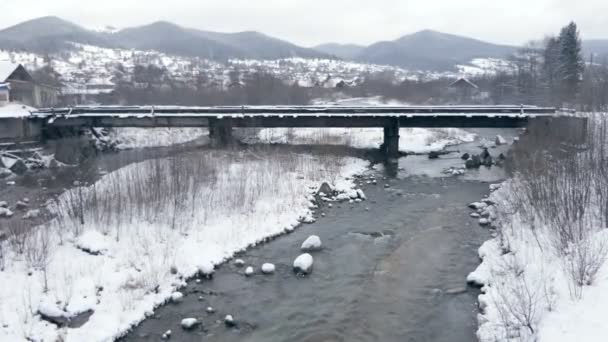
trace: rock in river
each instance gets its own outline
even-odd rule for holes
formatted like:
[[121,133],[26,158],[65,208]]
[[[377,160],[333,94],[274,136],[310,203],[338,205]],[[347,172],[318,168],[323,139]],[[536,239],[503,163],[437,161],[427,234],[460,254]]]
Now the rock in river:
[[193,318],[186,318],[181,321],[181,325],[183,329],[187,330],[191,330],[200,325],[200,321],[197,320],[199,319]]
[[314,262],[313,258],[310,254],[306,253],[301,255],[296,258],[293,264],[294,271],[298,274],[307,274],[311,272],[312,270],[313,262]]
[[271,263],[264,263],[261,268],[262,272],[262,273],[267,274],[271,274],[275,272],[275,265]]
[[322,247],[321,239],[316,235],[311,235],[302,243],[301,248],[302,251],[307,251],[307,252],[320,250]]

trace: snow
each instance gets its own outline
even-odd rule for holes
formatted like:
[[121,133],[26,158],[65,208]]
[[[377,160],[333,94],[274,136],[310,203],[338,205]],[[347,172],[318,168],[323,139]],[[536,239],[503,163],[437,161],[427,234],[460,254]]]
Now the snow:
[[200,322],[195,318],[186,318],[182,320],[181,323],[182,328],[188,330],[192,329],[200,324]]
[[240,267],[244,266],[245,263],[243,259],[236,259],[234,262],[235,266]]
[[20,118],[29,117],[31,114],[31,112],[36,110],[35,108],[27,106],[22,104],[16,103],[11,103],[4,105],[0,105],[0,118]]
[[75,246],[83,250],[93,254],[100,254],[107,250],[109,245],[107,236],[105,236],[100,232],[96,230],[88,230],[83,233],[78,238],[75,243]]
[[232,315],[226,315],[224,319],[224,323],[228,326],[231,327],[235,325],[235,323],[234,319]]
[[302,254],[295,259],[293,265],[294,270],[298,273],[308,274],[312,271],[313,261],[314,263],[312,255],[305,253],[306,254]]
[[311,235],[302,243],[301,248],[302,251],[313,251],[320,250],[322,246],[322,243],[320,237],[316,235]]
[[500,135],[497,135],[495,140],[495,144],[498,146],[502,145],[506,145],[508,143],[506,139]]
[[2,207],[0,207],[0,217],[5,217],[9,218],[13,216],[14,214],[10,209]]
[[199,272],[204,275],[210,275],[214,273],[214,265],[208,260],[203,260],[198,266],[198,272]]
[[271,274],[275,272],[275,265],[271,263],[264,263],[261,268],[262,272],[262,273],[267,274]]
[[245,269],[245,274],[246,276],[250,276],[254,274],[254,270],[253,267],[249,266]]
[[24,216],[21,218],[26,219],[35,219],[39,217],[40,215],[40,210],[36,209],[37,210],[28,210]]
[[150,147],[158,147],[169,146],[199,140],[203,142],[207,139],[208,133],[207,129],[197,128],[113,128],[110,132],[109,137],[111,140],[119,142],[117,146],[120,149],[128,149]]
[[180,303],[183,299],[183,294],[180,292],[176,292],[172,293],[170,298],[173,303]]
[[[275,144],[292,144],[297,145],[308,144],[331,145],[348,145],[356,148],[373,149],[379,148],[383,142],[383,128],[267,128],[259,131],[256,137],[245,141],[255,143],[261,142]],[[457,128],[428,129],[424,128],[400,128],[399,151],[409,153],[426,153],[443,150],[447,146],[474,141],[476,135]]]

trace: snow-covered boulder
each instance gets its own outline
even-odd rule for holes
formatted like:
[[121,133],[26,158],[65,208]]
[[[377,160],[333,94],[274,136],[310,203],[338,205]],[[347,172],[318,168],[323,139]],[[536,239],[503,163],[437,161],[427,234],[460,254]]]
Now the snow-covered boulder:
[[358,198],[362,200],[366,200],[367,198],[365,194],[361,189],[357,189]]
[[211,262],[207,261],[202,261],[198,266],[197,268],[199,273],[202,275],[209,277],[210,276],[214,273],[214,266]]
[[8,202],[4,201],[0,201],[0,208],[8,208]]
[[316,235],[311,235],[303,242],[301,246],[301,250],[306,252],[317,251],[321,249],[322,247],[322,243],[320,237]]
[[316,220],[313,215],[311,211],[304,216],[300,217],[299,220],[300,222],[308,224],[312,224],[312,223],[316,222]]
[[306,253],[299,256],[294,260],[293,267],[294,271],[298,274],[307,274],[311,272],[312,270],[314,260],[313,259],[312,255]]
[[162,339],[166,339],[164,340],[170,339],[172,332],[171,330],[167,330],[162,336]]
[[482,202],[476,202],[469,204],[469,208],[477,210],[484,209],[488,206],[486,203]]
[[300,248],[302,251],[307,252],[311,252],[320,250],[322,246],[321,242],[321,238],[316,235],[312,235],[302,242],[302,246]]
[[212,307],[210,306],[206,308],[206,312],[210,314],[211,314],[215,313],[215,309]]
[[236,323],[232,315],[226,315],[224,319],[225,326],[232,327],[236,326]]
[[180,292],[176,292],[178,291],[171,293],[171,302],[174,303],[178,303],[182,302],[183,298],[183,294]]
[[479,224],[482,226],[486,226],[490,224],[490,220],[487,218],[483,218],[479,219]]
[[342,202],[343,201],[347,201],[351,199],[349,195],[345,193],[340,193],[342,194],[338,194],[335,199],[338,201]]
[[234,262],[234,265],[238,267],[243,267],[245,264],[244,260],[240,259],[236,259]]
[[320,197],[331,196],[333,193],[333,188],[326,182],[324,182],[318,190],[317,193]]
[[195,328],[199,325],[200,325],[200,321],[198,319],[194,318],[186,318],[181,321],[181,327],[186,330],[191,330]]
[[59,308],[55,302],[47,299],[43,299],[39,304],[38,309],[38,313],[43,320],[59,325],[64,325],[69,321],[70,317],[69,313]]
[[246,268],[245,273],[246,276],[250,276],[254,274],[254,270],[253,267],[250,266]]
[[271,274],[275,272],[275,265],[271,263],[264,263],[261,268],[262,272],[262,273],[267,274]]
[[503,137],[501,135],[497,135],[495,140],[495,144],[498,146],[505,145],[507,144],[507,140]]
[[11,210],[3,207],[0,207],[0,218],[4,217],[5,218],[9,218],[13,216],[14,214]]
[[26,219],[35,219],[39,217],[40,215],[40,210],[36,210],[38,209],[34,210],[31,210],[27,211],[25,215],[21,218]]
[[17,210],[23,210],[27,209],[29,205],[26,203],[22,201],[18,201],[15,206]]
[[78,238],[75,243],[76,247],[87,253],[94,255],[99,255],[104,253],[108,248],[108,238],[104,235],[98,231],[94,230],[87,230],[81,234]]

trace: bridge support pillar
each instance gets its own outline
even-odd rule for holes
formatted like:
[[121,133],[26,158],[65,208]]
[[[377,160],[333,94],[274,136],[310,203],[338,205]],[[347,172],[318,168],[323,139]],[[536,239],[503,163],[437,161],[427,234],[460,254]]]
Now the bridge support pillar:
[[220,146],[225,146],[230,144],[233,142],[232,131],[232,125],[229,119],[217,119],[213,118],[209,120],[209,136],[213,145]]
[[395,159],[399,158],[399,133],[400,129],[399,118],[390,118],[388,124],[384,128],[384,141],[381,147],[383,152],[388,160]]

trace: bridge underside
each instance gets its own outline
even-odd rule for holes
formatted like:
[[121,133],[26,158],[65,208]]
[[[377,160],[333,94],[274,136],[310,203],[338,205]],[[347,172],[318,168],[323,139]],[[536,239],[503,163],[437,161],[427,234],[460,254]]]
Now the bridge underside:
[[268,128],[309,127],[315,128],[330,127],[355,128],[378,127],[388,127],[398,122],[401,127],[440,128],[466,128],[521,127],[525,126],[530,118],[526,116],[486,116],[477,115],[465,116],[436,116],[402,116],[398,117],[388,116],[308,116],[262,117],[258,116],[250,117],[236,117],[212,118],[171,116],[137,117],[118,118],[114,117],[90,117],[82,116],[71,118],[57,117],[51,125],[58,127],[140,127],[144,128],[159,127],[211,127],[220,123],[234,127]]

